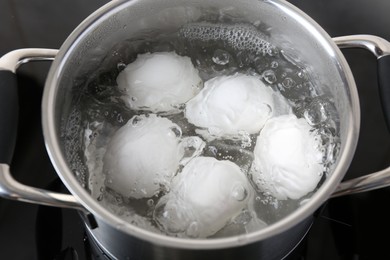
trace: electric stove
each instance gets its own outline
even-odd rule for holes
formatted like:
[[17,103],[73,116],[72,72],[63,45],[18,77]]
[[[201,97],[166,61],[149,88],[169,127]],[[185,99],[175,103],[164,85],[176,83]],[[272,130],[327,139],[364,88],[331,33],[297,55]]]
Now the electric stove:
[[[305,260],[338,259],[390,259],[389,241],[390,227],[390,210],[387,204],[390,200],[390,187],[377,190],[328,200],[316,214],[316,219],[311,229],[296,251],[290,258]],[[85,233],[82,221],[74,210],[53,208],[0,199],[0,259],[105,259]],[[59,0],[55,1],[45,0],[26,1],[20,0],[1,0],[0,5],[0,56],[14,49],[30,47],[58,48],[75,27],[92,12],[107,2],[103,0]],[[11,167],[14,178],[27,185],[59,191],[66,192],[50,162],[43,141],[40,110],[44,83],[50,64],[40,62],[23,65],[17,72],[19,84],[20,112],[17,143]],[[379,101],[376,73],[376,59],[365,50],[343,50],[355,77],[361,102],[361,132],[356,153],[345,179],[357,177],[386,168],[390,162],[390,136],[385,124]],[[376,0],[291,0],[290,2],[305,12],[320,24],[332,37],[353,34],[374,34],[390,40],[390,1]]]

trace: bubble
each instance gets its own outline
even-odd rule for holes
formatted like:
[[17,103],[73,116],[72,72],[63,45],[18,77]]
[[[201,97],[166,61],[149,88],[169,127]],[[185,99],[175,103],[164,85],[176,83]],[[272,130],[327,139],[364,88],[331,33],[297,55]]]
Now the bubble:
[[214,53],[212,59],[215,64],[221,65],[225,65],[229,63],[231,55],[230,57],[230,54],[228,52],[223,50],[217,49]]
[[182,134],[182,131],[180,127],[176,126],[172,127],[169,129],[174,133],[177,138],[181,138]]
[[302,70],[298,72],[297,75],[299,78],[306,80],[308,79],[308,76],[305,70]]
[[214,146],[209,146],[208,149],[214,156],[216,156],[218,152],[218,149]]
[[98,198],[97,196],[97,201],[102,201],[103,199],[103,195],[102,193],[100,194],[99,194]]
[[123,197],[119,195],[116,195],[115,198],[116,203],[118,204],[122,204],[123,202]]
[[283,80],[282,84],[284,88],[288,89],[294,87],[296,84],[294,80],[288,77],[287,77]]
[[120,62],[117,64],[117,68],[120,72],[121,71],[126,68],[126,64],[122,62]]
[[264,39],[267,37],[259,31],[254,26],[247,24],[238,24],[232,25],[204,23],[192,23],[184,26],[179,32],[179,36],[183,37],[189,40],[212,41],[223,41],[227,47],[232,48],[238,51],[246,50],[256,54],[275,56],[278,52],[277,48]]
[[137,127],[142,126],[142,123],[141,123],[143,119],[142,117],[138,116],[134,116],[131,120],[131,124],[133,127]]
[[117,122],[122,123],[124,122],[124,120],[121,114],[119,113],[118,113],[116,118],[117,120]]
[[237,185],[233,188],[231,196],[236,200],[238,201],[242,201],[245,200],[248,194],[247,190],[241,185]]
[[273,70],[267,70],[263,72],[262,76],[265,81],[270,84],[274,84],[277,80],[275,73]]
[[154,205],[154,200],[153,199],[149,199],[148,201],[147,199],[147,204],[149,207],[153,207]]

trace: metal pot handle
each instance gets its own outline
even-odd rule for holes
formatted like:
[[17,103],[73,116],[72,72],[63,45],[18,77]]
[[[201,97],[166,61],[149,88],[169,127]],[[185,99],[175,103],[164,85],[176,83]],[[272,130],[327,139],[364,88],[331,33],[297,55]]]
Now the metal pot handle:
[[[377,36],[367,35],[353,35],[349,36],[345,36],[333,38],[334,42],[341,48],[362,48],[368,50],[378,58],[378,75],[379,89],[382,107],[389,132],[390,130],[390,54],[390,43],[386,40]],[[386,169],[360,177],[343,182],[338,186],[336,190],[332,195],[332,197],[336,197],[344,195],[353,194],[372,190],[390,186],[390,167],[386,168]]]
[[18,182],[12,177],[9,166],[11,162],[15,146],[16,138],[18,115],[18,102],[17,85],[15,73],[18,67],[23,64],[30,61],[53,60],[58,50],[48,49],[20,49],[8,53],[0,58],[0,149],[0,197],[21,201],[51,206],[70,208],[85,211],[85,208],[72,195],[57,193],[37,188],[29,187]]

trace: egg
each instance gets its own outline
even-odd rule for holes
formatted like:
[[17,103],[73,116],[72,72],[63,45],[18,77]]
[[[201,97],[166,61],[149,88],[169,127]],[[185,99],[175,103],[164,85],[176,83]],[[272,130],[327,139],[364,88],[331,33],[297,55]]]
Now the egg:
[[150,197],[157,194],[163,186],[170,182],[172,178],[178,169],[180,162],[184,155],[185,150],[181,144],[181,128],[168,119],[160,117],[154,114],[148,115],[139,115],[132,118],[114,134],[107,147],[103,162],[104,163],[103,170],[106,176],[105,181],[106,186],[124,196],[137,199]]
[[120,72],[117,78],[118,89],[123,93],[125,102],[129,108],[137,110],[145,110],[155,112],[162,112],[174,110],[180,105],[187,101],[197,94],[202,86],[202,81],[198,74],[197,69],[193,66],[190,57],[180,56],[173,52],[158,52],[152,53],[139,54],[134,62],[128,64],[124,70]]
[[265,85],[258,77],[239,73],[229,76],[219,76],[205,82],[205,85],[198,95],[186,103],[185,115],[189,122],[202,129],[197,131],[207,139],[224,138],[234,137],[244,132],[251,134],[259,132],[269,118],[276,115],[290,112],[290,107],[281,95]]
[[178,235],[183,234],[190,237],[204,238],[213,235],[222,228],[234,217],[240,214],[241,210],[246,207],[251,193],[250,184],[246,176],[237,165],[232,162],[225,160],[220,161],[211,157],[196,157],[187,164],[179,174],[173,179],[170,193],[162,198],[156,207],[154,216],[157,222],[167,231]]
[[321,147],[320,140],[306,120],[302,118],[298,119],[295,115],[285,115],[273,118],[268,121],[257,138],[256,145],[254,151],[254,160],[250,172],[253,181],[257,189],[280,200],[293,199],[298,199],[304,196],[316,188],[322,176],[324,169],[322,162],[323,154],[320,149]]

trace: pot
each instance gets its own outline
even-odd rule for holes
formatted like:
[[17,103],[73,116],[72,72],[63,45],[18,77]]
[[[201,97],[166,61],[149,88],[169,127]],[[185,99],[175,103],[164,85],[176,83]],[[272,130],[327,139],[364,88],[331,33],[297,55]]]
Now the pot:
[[[16,50],[0,58],[0,92],[0,148],[0,195],[6,198],[53,206],[73,208],[79,210],[85,222],[88,233],[109,257],[120,259],[209,259],[220,257],[227,259],[279,259],[284,257],[298,244],[310,227],[313,219],[313,213],[329,198],[388,186],[390,182],[390,168],[356,179],[340,183],[349,166],[357,143],[359,131],[359,106],[357,92],[352,74],[343,56],[337,46],[366,48],[378,58],[380,85],[383,107],[390,126],[390,95],[385,72],[390,69],[390,45],[386,40],[373,36],[362,35],[342,37],[332,39],[312,20],[299,10],[287,2],[278,0],[262,1],[243,0],[238,5],[236,1],[158,1],[145,0],[141,1],[113,1],[101,8],[89,17],[72,33],[59,50],[37,49]],[[80,179],[72,170],[65,151],[63,136],[63,123],[72,111],[72,107],[79,94],[79,83],[84,81],[86,76],[98,68],[107,56],[108,50],[113,50],[115,44],[122,41],[147,29],[160,29],[171,30],[198,19],[205,12],[240,18],[240,22],[255,23],[259,20],[271,28],[274,42],[280,44],[281,49],[290,50],[306,64],[310,64],[316,73],[315,82],[326,82],[327,88],[321,90],[334,98],[334,103],[340,116],[340,152],[331,172],[323,184],[306,203],[283,219],[261,230],[247,234],[215,239],[183,239],[159,235],[142,229],[124,221],[100,205],[80,183]],[[42,113],[45,140],[49,154],[58,174],[72,195],[60,194],[25,186],[15,181],[10,174],[9,165],[11,161],[15,139],[17,119],[17,97],[14,72],[20,64],[34,60],[54,60],[46,82],[42,108]]]

